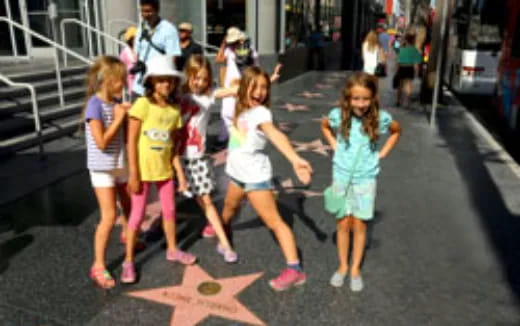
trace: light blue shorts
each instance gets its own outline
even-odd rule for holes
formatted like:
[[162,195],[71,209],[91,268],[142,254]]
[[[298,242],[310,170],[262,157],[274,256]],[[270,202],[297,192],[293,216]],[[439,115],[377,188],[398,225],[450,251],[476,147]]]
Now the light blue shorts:
[[262,182],[254,183],[245,183],[237,180],[231,177],[230,178],[231,182],[232,182],[241,188],[246,192],[262,190],[272,190],[274,189],[274,185],[271,179]]
[[339,219],[350,216],[363,220],[371,220],[374,216],[376,191],[377,189],[377,181],[374,179],[368,179],[364,180],[356,181],[351,182],[349,187],[347,184],[335,182],[334,185],[338,191],[343,192],[345,196],[345,208],[343,216],[337,217]]

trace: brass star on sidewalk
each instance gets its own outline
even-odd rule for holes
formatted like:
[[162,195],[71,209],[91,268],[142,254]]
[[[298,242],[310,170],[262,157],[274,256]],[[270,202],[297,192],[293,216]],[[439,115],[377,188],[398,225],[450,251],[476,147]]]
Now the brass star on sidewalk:
[[290,112],[301,111],[309,111],[309,107],[305,105],[301,105],[289,103],[285,103],[284,105],[280,106],[279,107],[279,108],[284,109]]
[[212,165],[216,167],[221,165],[225,163],[227,159],[227,148],[216,153],[211,155],[214,161]]
[[310,99],[315,98],[322,98],[325,96],[321,93],[313,92],[304,91],[304,92],[298,94],[299,96]]
[[243,305],[239,301],[236,297],[239,293],[260,277],[263,273],[258,273],[220,279],[215,279],[206,273],[202,268],[196,265],[186,267],[181,285],[131,292],[127,293],[127,295],[134,297],[156,302],[175,307],[170,323],[173,326],[191,326],[195,325],[211,315],[255,325],[265,325],[263,322]]
[[311,151],[320,154],[324,156],[328,156],[328,150],[332,150],[330,146],[323,143],[321,139],[316,139],[316,140],[309,142],[302,142],[292,141],[292,143],[296,148],[294,149],[298,152],[305,151]]

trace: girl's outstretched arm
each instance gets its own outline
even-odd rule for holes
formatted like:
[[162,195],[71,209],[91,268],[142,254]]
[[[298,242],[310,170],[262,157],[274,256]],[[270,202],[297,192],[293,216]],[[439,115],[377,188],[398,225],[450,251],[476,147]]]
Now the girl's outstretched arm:
[[328,117],[324,117],[321,122],[321,126],[320,128],[323,135],[333,150],[336,150],[336,147],[337,141],[332,128],[331,127],[329,123]]
[[280,77],[280,71],[282,67],[282,64],[278,63],[275,67],[273,72],[270,77],[270,82],[273,83],[277,81]]
[[390,135],[389,137],[382,148],[381,149],[379,153],[379,158],[381,159],[386,157],[395,146],[399,139],[401,134],[401,128],[398,122],[394,120],[390,123],[389,128]]
[[271,142],[286,158],[293,166],[295,173],[300,181],[304,184],[310,183],[313,171],[312,167],[309,162],[299,156],[293,148],[285,134],[284,134],[277,129],[272,122],[265,122],[259,125],[259,127],[266,135]]
[[232,96],[237,96],[238,92],[239,85],[238,83],[234,83],[233,85],[227,88],[224,87],[218,88],[215,90],[214,95],[215,98],[222,98]]
[[138,143],[141,127],[141,120],[130,117],[128,125],[128,142],[127,146],[129,167],[129,179],[127,187],[129,192],[133,194],[139,193],[141,189],[141,183],[139,167],[138,158]]

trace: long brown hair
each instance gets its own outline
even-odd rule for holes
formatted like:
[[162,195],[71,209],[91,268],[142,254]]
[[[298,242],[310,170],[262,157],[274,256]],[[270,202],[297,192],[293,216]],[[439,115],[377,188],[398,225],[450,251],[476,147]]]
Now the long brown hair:
[[374,50],[379,48],[379,44],[377,34],[374,30],[370,30],[368,34],[366,36],[364,40],[364,43],[368,45],[367,46],[368,51],[373,52]]
[[263,70],[256,66],[252,66],[245,69],[241,78],[237,96],[238,96],[233,122],[235,125],[238,118],[242,113],[250,109],[248,99],[248,91],[251,85],[255,85],[259,77],[265,78],[267,85],[267,92],[266,97],[261,105],[270,106],[270,88],[271,84],[269,76]]
[[97,58],[93,64],[89,69],[87,73],[86,80],[86,97],[85,104],[82,111],[82,122],[84,119],[86,107],[89,100],[93,95],[99,91],[104,80],[108,77],[112,77],[121,78],[124,84],[126,84],[126,69],[125,65],[121,62],[119,58],[112,56],[102,56]]
[[[155,84],[158,78],[162,78],[164,76],[157,76],[151,75],[153,76],[148,76],[144,84],[145,92],[145,97],[152,103],[157,104],[153,96],[155,89]],[[170,105],[175,105],[178,98],[178,92],[180,85],[181,81],[179,77],[169,76],[165,76],[173,79],[173,89],[171,90],[170,95],[166,98],[166,102]]]
[[194,77],[200,70],[205,69],[208,74],[208,85],[206,89],[203,93],[207,93],[211,87],[211,83],[213,82],[213,76],[212,72],[211,65],[208,59],[203,56],[199,54],[191,55],[186,63],[184,70],[186,77],[186,82],[183,87],[183,91],[186,93],[190,93],[189,85],[190,79]]
[[379,137],[378,129],[379,125],[379,102],[378,95],[377,80],[375,77],[363,72],[358,72],[351,76],[347,81],[345,86],[342,91],[340,100],[341,114],[341,133],[347,141],[350,135],[351,122],[353,114],[353,109],[351,105],[351,98],[352,96],[351,91],[353,87],[360,86],[369,89],[372,94],[372,99],[368,110],[362,118],[363,129],[370,139],[373,142],[377,141]]

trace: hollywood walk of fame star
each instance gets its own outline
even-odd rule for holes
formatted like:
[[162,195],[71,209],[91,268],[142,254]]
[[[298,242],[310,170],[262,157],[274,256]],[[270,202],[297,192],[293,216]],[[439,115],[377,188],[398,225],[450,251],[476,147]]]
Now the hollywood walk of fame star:
[[181,285],[129,292],[127,295],[134,297],[156,302],[175,307],[170,323],[173,326],[191,326],[195,325],[211,315],[223,318],[247,323],[255,325],[265,325],[263,321],[261,320],[243,305],[236,297],[240,292],[251,284],[260,277],[263,273],[259,273],[219,279],[215,279],[208,274],[198,265],[185,266],[186,267]]
[[309,198],[322,196],[321,192],[312,191],[312,190],[299,189],[295,187],[293,182],[292,179],[288,178],[280,183],[281,186],[284,190],[284,192],[289,194],[296,193],[302,194],[304,197]]
[[211,155],[214,161],[212,165],[216,167],[222,165],[226,162],[227,158],[227,148],[216,153]]
[[320,154],[324,156],[328,156],[328,150],[332,150],[330,146],[323,143],[321,139],[316,139],[316,140],[309,142],[302,142],[292,141],[292,144],[296,146],[295,150],[298,152],[305,151],[311,151]]
[[285,103],[284,105],[280,106],[279,107],[279,108],[284,109],[290,112],[301,111],[309,111],[309,107],[305,105],[301,105],[289,103]]
[[292,131],[295,124],[290,122],[280,122],[276,125],[278,125],[279,130],[286,132],[288,132]]
[[298,94],[298,96],[299,96],[310,99],[317,98],[322,98],[325,96],[321,93],[313,92],[304,91],[304,92]]
[[319,89],[329,89],[333,87],[332,85],[328,84],[321,83],[317,83],[316,85],[315,83],[315,87]]

